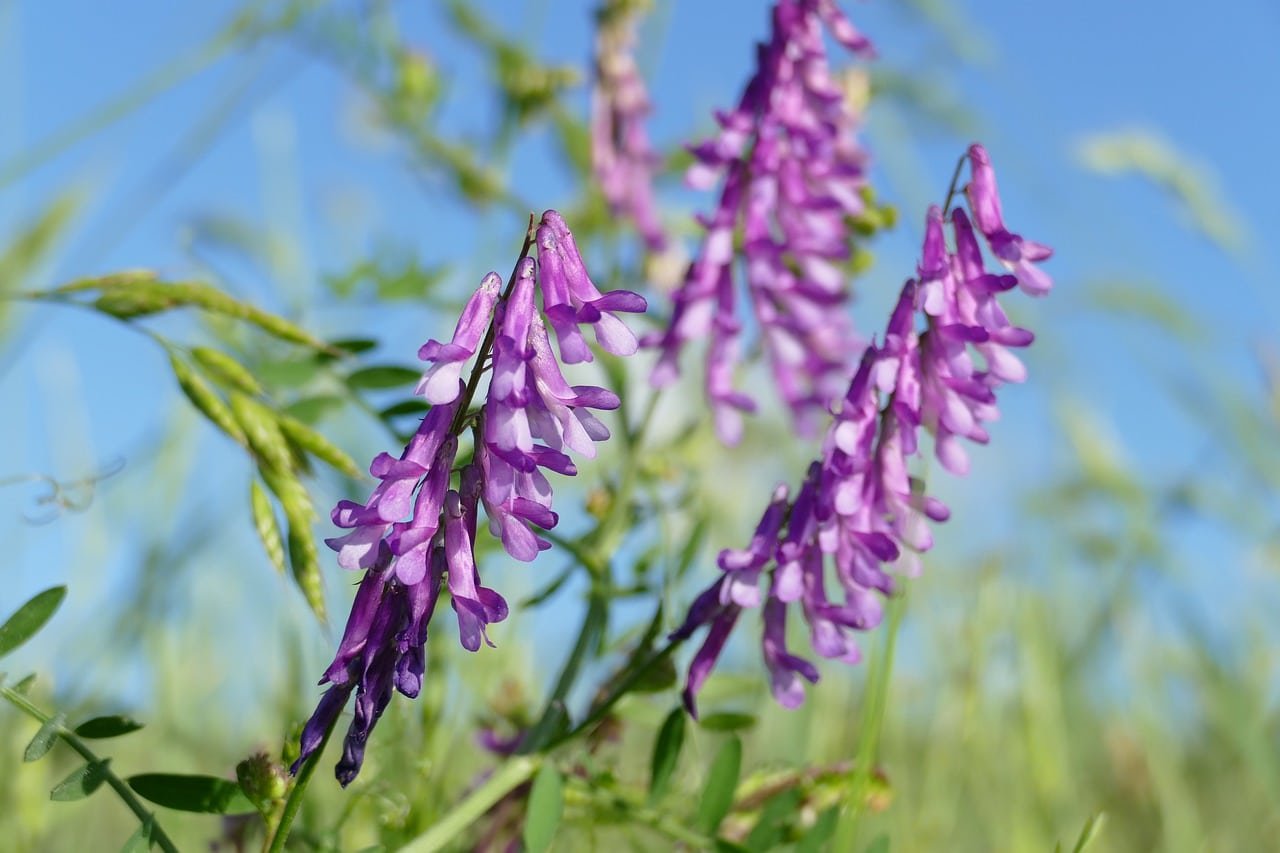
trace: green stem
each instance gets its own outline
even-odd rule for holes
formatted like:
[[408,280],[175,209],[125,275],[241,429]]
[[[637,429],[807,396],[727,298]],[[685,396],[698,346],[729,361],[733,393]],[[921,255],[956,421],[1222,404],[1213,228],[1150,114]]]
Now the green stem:
[[298,773],[280,814],[274,831],[264,843],[263,850],[267,853],[276,853],[283,850],[293,822],[302,805],[303,795],[313,775],[337,722],[336,715],[326,730],[320,744],[303,764]]
[[942,212],[943,218],[947,215],[954,196],[958,187],[958,183],[962,169],[967,159],[967,153],[959,158],[952,176]]
[[842,811],[839,829],[834,849],[853,850],[858,819],[865,804],[873,776],[887,704],[889,681],[894,662],[897,636],[905,610],[905,589],[890,601],[888,625],[885,634],[885,642],[878,651],[869,680],[867,706],[856,756],[852,767],[849,794]]
[[[166,853],[177,853],[177,848],[155,819],[124,781],[114,774],[106,764],[73,732],[62,726],[57,726],[56,735],[88,762],[97,764],[105,775],[105,780],[143,825],[151,821],[151,841]],[[8,687],[0,686],[0,694],[14,706],[42,724],[48,724],[52,718],[19,693]]]
[[446,846],[510,792],[531,778],[541,764],[541,759],[533,756],[520,756],[511,759],[499,767],[484,783],[474,790],[437,823],[424,833],[401,848],[402,853],[433,853]]
[[546,703],[538,721],[530,730],[519,746],[519,754],[527,754],[538,751],[554,739],[557,722],[564,716],[565,701],[591,648],[597,644],[607,622],[608,601],[593,587],[584,620],[575,644],[563,665],[555,686]]

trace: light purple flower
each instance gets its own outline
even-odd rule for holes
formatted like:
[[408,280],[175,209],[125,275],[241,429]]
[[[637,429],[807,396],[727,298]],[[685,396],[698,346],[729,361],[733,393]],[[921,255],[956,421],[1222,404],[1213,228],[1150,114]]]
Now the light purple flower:
[[[488,627],[507,618],[508,606],[500,594],[482,583],[474,553],[480,504],[483,500],[491,531],[514,558],[528,561],[550,545],[532,531],[556,526],[551,487],[542,469],[573,477],[577,470],[565,450],[590,458],[609,432],[591,411],[618,408],[618,396],[603,388],[567,385],[535,303],[540,283],[548,315],[560,317],[559,338],[582,342],[579,324],[593,326],[599,344],[617,355],[636,351],[635,339],[613,312],[644,311],[644,299],[623,290],[601,294],[590,279],[567,226],[555,211],[546,211],[540,231],[539,261],[524,255],[518,262],[506,294],[497,275],[490,272],[467,303],[450,342],[429,341],[419,352],[431,364],[417,389],[433,404],[398,459],[382,452],[373,460],[369,472],[380,481],[364,504],[341,500],[332,513],[334,524],[350,532],[327,541],[344,569],[365,569],[339,648],[319,683],[330,685],[304,729],[296,770],[317,748],[354,692],[354,711],[335,773],[344,786],[360,771],[369,736],[395,690],[412,699],[422,690],[428,626],[445,589],[458,620],[460,644],[471,652],[489,643]],[[480,371],[492,349],[492,373],[485,402],[471,409]],[[454,476],[460,436],[469,431],[475,438],[474,459]],[[473,357],[479,364],[464,384],[462,370]]]
[[662,251],[666,241],[653,197],[653,178],[661,160],[649,143],[645,122],[651,111],[650,101],[634,57],[636,15],[625,8],[628,2],[606,4],[598,14],[595,51],[595,80],[591,95],[590,132],[593,173],[613,215],[630,217],[650,251]]
[[[811,465],[799,492],[789,502],[785,486],[777,489],[747,550],[721,552],[721,574],[695,601],[673,639],[686,639],[701,627],[709,627],[707,638],[693,659],[686,682],[685,703],[693,712],[696,694],[713,667],[742,608],[760,606],[758,579],[767,576],[768,593],[763,602],[763,654],[775,698],[785,707],[795,707],[804,699],[804,682],[816,683],[818,675],[812,664],[785,649],[785,624],[789,608],[796,603],[809,628],[811,645],[818,656],[854,663],[862,657],[854,635],[876,627],[882,619],[881,597],[893,594],[896,576],[912,576],[919,571],[919,556],[934,546],[930,525],[948,520],[949,512],[910,472],[910,458],[919,455],[921,429],[932,435],[936,457],[949,472],[964,474],[969,468],[963,440],[984,443],[990,439],[984,425],[997,417],[996,392],[1002,384],[1024,380],[1026,370],[1010,350],[1030,345],[1033,334],[1010,324],[996,297],[1023,282],[1023,289],[1041,293],[1049,278],[1036,269],[1037,288],[1027,288],[1024,278],[988,272],[967,214],[959,208],[950,214],[952,243],[948,246],[944,213],[934,206],[927,214],[924,243],[916,277],[906,282],[887,325],[882,343],[868,346],[823,441],[822,457]],[[999,222],[992,254],[1022,238],[1006,238],[989,162],[979,145],[970,149],[972,180],[967,194],[975,208],[981,199],[987,226]],[[834,600],[827,595],[831,578],[843,596]],[[1050,249],[1034,243],[1036,259],[1048,257]]]
[[741,323],[734,269],[741,256],[747,294],[777,388],[802,432],[814,432],[817,420],[847,385],[850,365],[861,345],[846,311],[850,293],[840,265],[851,256],[849,219],[864,212],[865,155],[853,136],[860,120],[829,73],[823,39],[824,25],[845,47],[866,58],[873,54],[870,43],[856,31],[831,0],[778,0],[774,7],[771,39],[759,47],[756,71],[733,112],[717,114],[721,132],[691,149],[696,159],[686,178],[692,187],[705,189],[724,179],[717,209],[702,221],[707,236],[674,299],[672,317],[664,332],[645,341],[661,349],[651,380],[659,388],[676,379],[680,354],[688,342],[709,337],[706,368],[707,388],[720,438],[731,445],[741,437],[741,412],[755,410],[751,398],[733,389],[732,381],[739,364]]

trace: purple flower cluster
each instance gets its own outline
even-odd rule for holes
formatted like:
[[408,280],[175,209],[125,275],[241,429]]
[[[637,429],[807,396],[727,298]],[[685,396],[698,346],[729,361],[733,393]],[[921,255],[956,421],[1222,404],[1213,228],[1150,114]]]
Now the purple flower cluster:
[[[1005,229],[993,172],[984,148],[975,144],[969,150],[968,207],[989,250],[1012,274],[988,273],[973,224],[964,210],[929,209],[922,255],[916,278],[906,281],[881,343],[868,346],[824,441],[822,459],[813,463],[793,500],[784,485],[776,490],[748,547],[719,554],[720,577],[697,598],[672,639],[684,639],[703,626],[710,628],[690,667],[684,695],[689,712],[696,713],[695,696],[710,672],[743,608],[763,606],[763,654],[776,700],[794,708],[804,699],[804,683],[819,680],[814,664],[786,650],[786,622],[792,603],[798,603],[817,655],[853,663],[861,658],[853,633],[873,628],[882,620],[881,597],[894,591],[892,572],[912,576],[919,571],[919,555],[933,546],[929,523],[946,521],[950,510],[924,492],[924,484],[908,472],[908,458],[918,454],[920,429],[933,435],[936,458],[951,473],[966,474],[969,461],[960,439],[986,444],[989,436],[983,424],[998,417],[995,392],[1002,384],[1025,380],[1026,370],[1012,350],[1031,344],[1033,333],[1010,324],[996,296],[1017,286],[1034,296],[1047,293],[1053,282],[1035,263],[1050,257],[1051,250]],[[828,598],[828,556],[842,596]]]
[[[546,211],[536,232],[537,261],[523,253],[505,294],[498,274],[489,273],[466,305],[450,342],[428,341],[418,355],[430,364],[417,389],[432,406],[398,460],[385,452],[374,458],[369,471],[380,482],[364,504],[343,500],[333,509],[332,522],[350,532],[327,541],[344,569],[365,569],[337,654],[319,682],[331,685],[303,730],[296,770],[317,748],[354,691],[354,717],[346,736],[336,778],[345,786],[359,773],[368,737],[395,690],[410,698],[418,696],[424,675],[427,630],[442,590],[447,589],[458,622],[461,645],[471,652],[488,642],[487,626],[505,620],[509,608],[500,594],[482,584],[474,555],[480,504],[484,507],[490,530],[514,559],[529,562],[550,545],[535,532],[556,526],[551,487],[542,470],[573,477],[577,470],[565,450],[593,458],[595,442],[609,438],[609,430],[589,411],[615,409],[620,401],[611,391],[592,386],[570,386],[563,376],[535,301],[538,290],[565,363],[592,360],[580,327],[591,326],[602,349],[621,356],[636,352],[638,341],[614,313],[645,311],[644,298],[624,290],[601,294],[590,279],[568,227],[555,211]],[[461,380],[463,366],[475,356],[474,381],[492,354],[487,400],[477,411],[468,411],[476,384]],[[475,438],[475,453],[453,481],[459,436],[469,428]]]
[[633,54],[635,30],[634,0],[611,0],[598,13],[595,54],[595,82],[591,96],[590,136],[593,173],[613,214],[631,218],[650,251],[662,251],[667,244],[653,198],[653,176],[661,160],[651,147],[644,124],[652,106]]
[[865,156],[854,136],[859,119],[829,71],[823,37],[824,25],[841,44],[863,58],[873,55],[872,47],[831,0],[778,0],[774,8],[771,39],[758,47],[757,68],[734,111],[718,114],[719,135],[692,148],[696,161],[687,175],[688,184],[704,190],[724,178],[718,207],[710,217],[700,218],[707,234],[675,297],[671,324],[655,341],[662,351],[651,380],[660,388],[676,379],[681,349],[691,340],[710,337],[705,378],[718,434],[728,444],[736,443],[742,431],[741,412],[755,410],[754,400],[733,388],[733,374],[739,359],[741,329],[733,269],[738,256],[743,260],[746,287],[777,386],[802,430],[812,431],[816,421],[847,385],[850,366],[859,346],[845,307],[850,295],[840,263],[850,257],[850,219],[864,213]]

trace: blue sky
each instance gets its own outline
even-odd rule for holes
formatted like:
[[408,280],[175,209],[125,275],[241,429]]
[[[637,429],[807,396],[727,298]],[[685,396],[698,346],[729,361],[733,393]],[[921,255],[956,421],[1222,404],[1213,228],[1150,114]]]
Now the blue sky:
[[[1202,450],[1203,435],[1171,401],[1159,383],[1186,370],[1259,387],[1252,348],[1275,339],[1277,250],[1280,128],[1269,87],[1280,78],[1280,11],[1266,2],[1082,2],[1063,6],[1013,2],[845,2],[841,5],[880,48],[879,68],[919,80],[936,100],[968,115],[972,130],[958,130],[895,97],[873,103],[866,130],[880,196],[898,205],[902,225],[876,249],[881,264],[864,285],[859,325],[873,330],[897,285],[912,272],[924,206],[939,199],[971,132],[986,142],[999,172],[1008,221],[1020,232],[1055,246],[1055,295],[1020,312],[1042,337],[1029,363],[1050,381],[1006,392],[1006,422],[997,429],[1000,452],[981,453],[971,481],[943,486],[945,496],[979,505],[1005,499],[1071,462],[1050,424],[1053,407],[1072,400],[1101,415],[1145,477],[1173,476]],[[73,191],[82,207],[60,250],[32,285],[141,265],[175,276],[199,272],[189,248],[193,224],[212,216],[233,218],[298,247],[267,270],[227,261],[234,291],[333,335],[361,333],[344,307],[307,298],[316,276],[341,271],[379,247],[396,246],[429,263],[457,263],[460,287],[507,263],[523,224],[505,213],[464,214],[443,187],[408,178],[393,141],[369,127],[366,103],[335,69],[293,43],[271,40],[223,56],[90,138],[8,181],[12,167],[167,63],[198,64],[199,51],[230,17],[235,3],[0,1],[0,245],[54,196]],[[151,447],[169,423],[178,396],[160,353],[149,342],[95,317],[64,310],[23,310],[0,361],[0,474],[45,470],[67,478]],[[652,134],[664,147],[676,144],[736,98],[768,21],[763,0],[661,1],[642,33],[641,57],[656,103]],[[0,489],[0,532],[11,545],[0,612],[55,580],[90,577],[70,607],[84,619],[136,556],[129,538],[182,521],[152,514],[166,501],[128,471],[107,484],[91,513],[34,529],[20,520],[31,493]],[[1085,168],[1079,151],[1086,137],[1134,129],[1166,139],[1203,176],[1215,202],[1239,223],[1240,245],[1227,251],[1196,229],[1171,195],[1136,175],[1105,176]],[[440,127],[463,138],[486,127],[485,77],[473,53],[459,46],[433,1],[397,4],[400,31],[441,69],[453,91]],[[523,2],[480,2],[543,59],[584,64],[589,52],[589,3],[561,0]],[[1147,324],[1107,317],[1093,308],[1090,293],[1112,282],[1151,284],[1206,329],[1199,345],[1180,344]],[[207,433],[199,442],[198,503],[240,525],[244,473],[234,454]],[[541,131],[511,162],[521,194],[548,208],[566,198],[565,176],[546,165],[547,135]],[[408,360],[424,338],[447,331],[453,320],[416,310],[391,317],[358,316]],[[670,187],[664,193],[670,223],[710,206],[712,199]],[[100,572],[77,563],[94,554],[111,554]],[[918,10],[944,7],[943,26]],[[206,134],[210,114],[227,116]],[[585,111],[585,90],[571,100]]]

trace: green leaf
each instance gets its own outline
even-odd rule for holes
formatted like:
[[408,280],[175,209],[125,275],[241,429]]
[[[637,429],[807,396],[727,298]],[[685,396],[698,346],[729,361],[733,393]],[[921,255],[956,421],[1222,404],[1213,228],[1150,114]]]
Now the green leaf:
[[755,825],[745,842],[745,847],[753,851],[773,851],[783,843],[787,826],[800,814],[802,797],[799,791],[794,788],[790,788],[771,797],[763,807]]
[[251,480],[251,507],[255,529],[270,561],[281,574],[285,574],[286,568],[284,544],[279,525],[269,497],[257,480]]
[[672,776],[676,768],[687,730],[686,711],[681,707],[677,707],[668,714],[661,727],[655,740],[651,758],[651,774],[648,795],[651,802],[660,798],[667,792]]
[[310,357],[273,360],[265,360],[255,365],[255,372],[262,381],[273,387],[286,388],[297,388],[308,384],[318,377],[322,370],[322,364],[318,359]]
[[79,725],[74,729],[74,733],[82,738],[95,739],[111,738],[125,735],[143,728],[144,724],[124,715],[108,715],[93,718]]
[[751,728],[755,725],[756,719],[753,715],[745,713],[728,712],[705,715],[699,720],[699,724],[704,730],[723,732],[732,732]]
[[742,747],[741,740],[735,735],[731,735],[717,754],[711,765],[696,817],[696,826],[710,837],[716,835],[720,824],[731,808],[741,767]]
[[52,789],[50,793],[50,799],[54,801],[72,801],[84,798],[93,793],[106,779],[110,758],[97,761],[90,762],[75,771]]
[[528,803],[523,839],[526,853],[542,853],[549,848],[561,820],[563,809],[564,781],[558,770],[548,761],[542,765],[533,781]]
[[889,853],[890,849],[890,839],[887,834],[881,833],[865,848],[865,853]]
[[322,621],[325,617],[324,598],[318,551],[312,536],[311,523],[315,513],[309,494],[293,473],[284,473],[267,468],[260,468],[260,473],[273,493],[279,498],[284,515],[288,524],[287,535],[289,562],[295,581],[314,612]]
[[43,723],[24,751],[23,758],[24,762],[33,762],[38,760],[48,753],[56,741],[58,734],[66,720],[62,714],[58,714]]
[[329,361],[335,358],[343,358],[365,353],[376,348],[380,344],[376,339],[366,338],[344,338],[329,341],[329,346],[342,354],[336,356],[327,354],[319,357],[323,361]]
[[210,378],[230,389],[237,390],[256,395],[262,393],[262,387],[254,376],[239,362],[229,355],[219,350],[197,346],[190,350],[191,356]]
[[157,773],[133,775],[126,780],[129,786],[140,796],[155,804],[180,811],[221,814],[237,814],[257,811],[255,807],[243,793],[236,782],[210,776]]
[[35,673],[28,675],[13,685],[11,689],[14,692],[25,696],[29,691],[36,679]]
[[308,424],[314,424],[332,412],[342,410],[347,404],[347,399],[341,396],[333,394],[323,394],[302,398],[281,409],[282,413],[288,415]]
[[0,628],[0,657],[19,647],[39,631],[52,616],[64,600],[67,590],[65,586],[57,586],[40,592],[20,607]]
[[279,425],[287,438],[297,446],[349,477],[357,478],[361,476],[360,468],[348,454],[333,444],[325,437],[302,422],[286,415],[280,415],[278,419]]
[[424,400],[420,398],[413,398],[388,406],[377,413],[382,420],[411,415],[421,418],[430,410],[430,405]]
[[837,828],[838,824],[840,807],[836,805],[823,812],[810,830],[804,836],[796,846],[796,853],[819,853],[828,849],[828,845]]
[[145,853],[150,850],[155,817],[149,814],[146,819],[126,842],[120,853]]
[[368,390],[397,388],[417,383],[423,374],[420,370],[394,365],[381,365],[367,367],[354,371],[344,379],[350,388]]
[[1073,848],[1073,853],[1083,853],[1099,835],[1105,822],[1106,817],[1105,812],[1098,812],[1086,822]]

